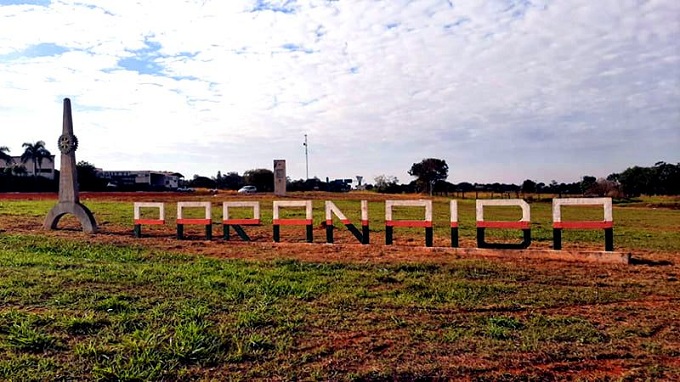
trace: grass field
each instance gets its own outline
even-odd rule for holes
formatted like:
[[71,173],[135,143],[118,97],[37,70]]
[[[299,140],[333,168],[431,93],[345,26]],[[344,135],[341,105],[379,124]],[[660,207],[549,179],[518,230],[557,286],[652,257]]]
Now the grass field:
[[[358,225],[360,199],[369,198],[372,246],[359,246],[347,231],[337,229],[335,246],[324,245],[325,230],[315,226],[315,245],[304,244],[304,229],[287,227],[281,234],[286,244],[271,244],[271,195],[247,196],[167,195],[167,226],[145,228],[143,239],[132,238],[132,198],[85,199],[100,224],[101,233],[93,236],[77,232],[77,223],[66,217],[60,231],[43,232],[39,225],[55,200],[0,200],[0,380],[28,381],[79,380],[122,381],[171,380],[448,380],[501,381],[599,380],[603,381],[680,380],[680,211],[677,199],[653,199],[614,206],[615,249],[633,253],[634,264],[626,266],[520,259],[465,258],[423,248],[422,230],[399,228],[394,234],[399,247],[384,247],[384,197],[372,194],[349,196],[305,194],[295,198],[314,198],[314,224],[325,220],[322,200],[332,200]],[[201,227],[187,228],[190,240],[174,240],[174,205],[177,200],[213,200],[214,221],[221,221],[221,200],[261,200],[264,226],[246,229],[257,242],[222,241],[216,224],[214,241],[201,240]],[[532,205],[532,247],[548,248],[552,241],[550,203],[535,201]],[[602,249],[604,237],[600,231],[564,231],[564,248]],[[460,200],[461,246],[474,247],[474,200]],[[435,245],[448,246],[448,198],[435,198]],[[575,208],[565,212],[567,218],[601,220],[601,210]],[[491,210],[489,219],[519,219],[519,209]],[[494,240],[520,240],[517,232],[503,230],[489,236]],[[422,211],[399,210],[397,218],[422,218]]]

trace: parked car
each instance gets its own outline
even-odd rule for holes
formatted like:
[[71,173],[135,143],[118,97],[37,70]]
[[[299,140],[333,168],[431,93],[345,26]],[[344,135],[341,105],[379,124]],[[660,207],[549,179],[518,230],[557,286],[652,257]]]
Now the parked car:
[[256,187],[251,185],[247,185],[239,189],[237,192],[243,194],[249,194],[258,192]]

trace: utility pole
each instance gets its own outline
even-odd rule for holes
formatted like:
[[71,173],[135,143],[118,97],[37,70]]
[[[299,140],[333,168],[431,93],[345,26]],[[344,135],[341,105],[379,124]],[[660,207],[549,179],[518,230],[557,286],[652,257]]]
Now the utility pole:
[[303,144],[303,145],[305,148],[305,153],[306,171],[306,180],[309,179],[309,173],[308,154],[308,149],[307,134],[304,135],[305,140]]

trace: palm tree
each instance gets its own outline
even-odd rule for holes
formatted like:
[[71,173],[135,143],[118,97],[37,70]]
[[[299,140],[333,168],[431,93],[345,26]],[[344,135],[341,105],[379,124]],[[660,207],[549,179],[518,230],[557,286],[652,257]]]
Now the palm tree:
[[51,154],[45,147],[45,141],[38,141],[33,144],[29,142],[25,143],[21,146],[25,148],[24,152],[21,156],[21,162],[25,164],[27,161],[31,160],[33,163],[33,174],[35,178],[41,165],[43,159],[48,159],[49,161],[53,161]]
[[8,166],[10,164],[12,160],[11,156],[8,154],[6,154],[10,151],[8,147],[4,146],[0,146],[0,160],[4,160]]

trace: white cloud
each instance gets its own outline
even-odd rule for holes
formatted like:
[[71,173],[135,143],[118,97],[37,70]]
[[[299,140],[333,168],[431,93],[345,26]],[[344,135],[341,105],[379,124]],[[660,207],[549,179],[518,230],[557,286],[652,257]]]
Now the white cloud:
[[[270,166],[273,158],[286,158],[292,178],[304,177],[303,133],[310,135],[310,175],[346,178],[361,174],[369,179],[385,172],[407,182],[409,165],[426,157],[445,158],[451,167],[451,180],[520,182],[524,179],[572,181],[585,174],[604,176],[632,165],[650,165],[659,160],[679,162],[680,124],[680,3],[671,0],[641,1],[428,1],[187,1],[71,1],[59,0],[45,6],[22,5],[0,6],[0,116],[1,142],[17,152],[24,141],[46,139],[49,148],[60,133],[61,99],[68,96],[73,99],[75,130],[81,141],[78,157],[110,169],[162,169],[207,175]],[[64,53],[40,55],[42,46],[64,47]]]

